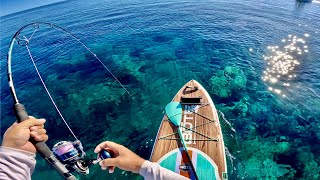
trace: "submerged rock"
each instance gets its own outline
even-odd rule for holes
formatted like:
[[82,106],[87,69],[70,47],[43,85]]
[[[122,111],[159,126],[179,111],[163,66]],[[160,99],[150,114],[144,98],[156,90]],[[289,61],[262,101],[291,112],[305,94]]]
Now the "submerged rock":
[[212,76],[210,80],[210,83],[213,94],[214,94],[221,98],[226,98],[230,96],[236,91],[242,90],[246,88],[246,85],[247,81],[246,77],[241,69],[235,66],[226,66],[223,71],[219,71],[216,76]]
[[240,166],[239,169],[240,178],[249,179],[267,179],[271,180],[282,179],[290,179],[294,178],[294,174],[297,172],[289,165],[279,164],[270,159],[266,159],[263,161],[261,161],[255,158],[251,158],[243,165],[245,166]]
[[320,177],[320,166],[317,162],[313,161],[306,163],[304,169],[303,178],[308,179],[319,179]]
[[229,88],[228,89],[229,83],[227,78],[223,76],[224,77],[212,77],[210,80],[212,91],[215,95],[217,95],[222,98],[225,98],[230,96],[231,94],[231,92]]
[[241,148],[245,153],[242,154],[241,158],[245,159],[249,159],[250,158],[255,157],[261,160],[263,160],[267,158],[272,159],[273,159],[275,154],[280,154],[287,153],[291,151],[290,147],[293,146],[288,142],[279,142],[279,143],[274,141],[273,137],[261,139],[257,137],[257,138],[249,140],[247,140],[241,143]]

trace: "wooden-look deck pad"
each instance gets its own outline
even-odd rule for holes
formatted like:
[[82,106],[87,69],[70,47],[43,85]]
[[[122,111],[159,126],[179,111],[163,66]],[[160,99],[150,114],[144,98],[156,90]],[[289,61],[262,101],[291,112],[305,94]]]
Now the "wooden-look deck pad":
[[[227,172],[226,161],[223,138],[217,113],[213,103],[207,91],[195,80],[191,80],[180,89],[172,101],[180,102],[182,109],[181,125],[180,129],[188,149],[189,156],[192,161],[199,179],[201,180],[212,179],[227,179]],[[194,176],[190,167],[190,163],[187,157],[186,151],[183,150],[181,140],[176,126],[169,121],[167,115],[165,115],[160,126],[150,159],[152,162],[156,162],[164,167],[189,178],[194,180]]]

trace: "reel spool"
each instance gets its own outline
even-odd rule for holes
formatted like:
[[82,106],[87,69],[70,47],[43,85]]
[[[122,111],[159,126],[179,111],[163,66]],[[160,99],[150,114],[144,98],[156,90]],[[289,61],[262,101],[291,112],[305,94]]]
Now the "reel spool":
[[80,141],[71,142],[69,141],[61,141],[57,143],[56,143],[52,149],[53,153],[59,161],[65,165],[69,171],[76,171],[81,174],[89,174],[89,164],[84,160],[85,154],[84,152]]

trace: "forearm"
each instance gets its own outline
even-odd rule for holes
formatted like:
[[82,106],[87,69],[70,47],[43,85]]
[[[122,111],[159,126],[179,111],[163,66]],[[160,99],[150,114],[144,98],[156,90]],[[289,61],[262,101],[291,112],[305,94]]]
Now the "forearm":
[[139,171],[139,174],[143,176],[145,180],[188,180],[188,178],[187,178],[169,170],[162,167],[159,164],[150,162],[151,161],[145,161],[141,167]]
[[27,180],[31,180],[31,175],[33,172],[36,162],[35,158],[35,154],[30,152],[20,150],[1,146],[0,149],[0,179],[3,180],[13,180],[17,179],[18,180],[22,179]]

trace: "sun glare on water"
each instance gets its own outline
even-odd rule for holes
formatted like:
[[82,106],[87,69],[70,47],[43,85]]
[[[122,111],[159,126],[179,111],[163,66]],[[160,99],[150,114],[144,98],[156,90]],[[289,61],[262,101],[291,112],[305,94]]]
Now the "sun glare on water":
[[303,55],[309,52],[308,47],[306,44],[305,38],[308,38],[310,35],[306,33],[303,38],[298,36],[289,34],[288,37],[281,40],[282,43],[279,47],[278,45],[272,46],[268,46],[267,48],[270,52],[268,56],[263,56],[266,63],[266,68],[263,72],[262,80],[269,86],[268,90],[273,92],[280,95],[280,94],[284,97],[286,96],[281,89],[285,87],[287,88],[291,85],[290,81],[298,75],[293,72],[295,68],[300,65],[300,61],[303,60]]
[[313,3],[319,3],[320,5],[320,0],[314,0]]

